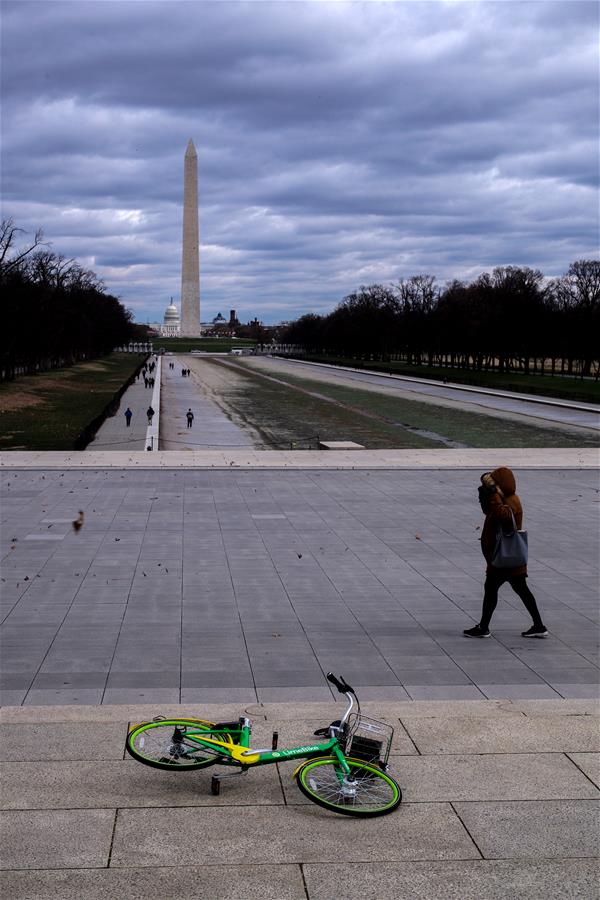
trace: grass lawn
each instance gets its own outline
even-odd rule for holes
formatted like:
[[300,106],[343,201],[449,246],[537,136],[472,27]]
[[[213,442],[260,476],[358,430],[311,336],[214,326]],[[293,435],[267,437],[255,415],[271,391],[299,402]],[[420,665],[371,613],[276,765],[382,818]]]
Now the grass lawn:
[[[479,447],[598,447],[598,439],[592,434],[540,427],[513,420],[473,413],[449,407],[396,398],[386,394],[332,385],[256,367],[250,369],[242,364],[233,363],[237,372],[247,376],[249,386],[227,394],[227,401],[238,414],[261,432],[270,446],[288,446],[292,442],[302,446],[315,446],[317,434],[321,440],[353,440],[371,449],[392,448],[438,448],[452,446]],[[261,372],[286,383],[280,384],[262,377]]]
[[228,352],[233,348],[240,349],[244,347],[254,347],[256,342],[251,340],[245,339],[217,338],[153,338],[153,345],[156,353],[162,348],[173,353],[178,353],[190,352],[193,350],[200,350],[206,352]]
[[62,369],[31,376],[19,376],[15,381],[0,383],[0,450],[72,450],[74,442],[84,427],[100,414],[113,396],[134,372],[142,357],[136,354],[114,353],[108,356]]
[[409,365],[397,361],[381,362],[309,355],[302,359],[355,368],[366,369],[411,377],[441,380],[445,379],[449,382],[486,387],[491,389],[520,392],[574,401],[600,403],[600,382],[573,376],[531,374],[527,375],[516,373],[504,374],[487,372],[475,372],[451,368]]

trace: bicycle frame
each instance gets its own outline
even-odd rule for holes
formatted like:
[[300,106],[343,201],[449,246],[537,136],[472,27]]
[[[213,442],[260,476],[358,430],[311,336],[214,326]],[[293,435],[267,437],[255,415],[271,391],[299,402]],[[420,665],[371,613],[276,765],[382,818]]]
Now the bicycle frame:
[[[186,731],[185,737],[187,741],[198,745],[198,749],[204,748],[218,751],[219,757],[214,760],[216,764],[228,766],[238,766],[243,769],[285,761],[331,755],[336,757],[345,772],[350,770],[346,762],[338,737],[333,736],[326,742],[275,750],[264,748],[254,750],[249,746],[250,732],[250,727],[248,723],[237,730],[231,730],[226,733],[232,737],[239,735],[239,744],[209,736],[199,731]],[[170,724],[167,719],[164,724]]]
[[345,694],[349,704],[338,726],[330,728],[330,739],[325,742],[277,750],[268,748],[254,749],[250,748],[251,725],[250,720],[244,717],[240,718],[240,729],[227,729],[226,734],[231,738],[239,736],[239,743],[212,737],[199,731],[185,732],[186,740],[198,745],[198,749],[204,748],[218,751],[219,756],[215,760],[215,764],[241,767],[244,771],[251,767],[299,759],[308,759],[321,756],[335,756],[345,776],[351,772],[338,736],[333,733],[335,729],[341,733],[355,702],[350,694]]

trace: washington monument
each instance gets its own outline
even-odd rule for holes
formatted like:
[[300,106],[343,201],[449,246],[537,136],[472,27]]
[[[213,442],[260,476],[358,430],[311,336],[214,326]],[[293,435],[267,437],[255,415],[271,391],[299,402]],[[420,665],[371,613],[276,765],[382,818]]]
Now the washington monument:
[[181,302],[181,321],[180,332],[181,336],[192,337],[200,335],[199,243],[198,206],[198,165],[196,149],[191,138],[187,146],[184,159],[184,187],[183,210]]

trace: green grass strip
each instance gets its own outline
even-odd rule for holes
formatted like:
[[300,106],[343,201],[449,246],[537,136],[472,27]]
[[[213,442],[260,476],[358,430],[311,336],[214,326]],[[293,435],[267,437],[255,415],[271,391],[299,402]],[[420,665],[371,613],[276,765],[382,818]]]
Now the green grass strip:
[[19,376],[15,381],[0,383],[0,450],[72,450],[74,441],[85,427],[100,414],[116,393],[133,373],[141,360],[137,354],[115,353],[108,356],[72,366],[35,375]]

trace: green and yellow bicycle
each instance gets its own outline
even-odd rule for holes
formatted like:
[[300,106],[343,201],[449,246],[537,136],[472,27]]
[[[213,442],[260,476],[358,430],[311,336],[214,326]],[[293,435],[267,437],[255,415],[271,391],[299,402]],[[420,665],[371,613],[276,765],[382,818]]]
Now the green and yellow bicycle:
[[[327,737],[323,742],[284,749],[277,749],[277,732],[273,734],[272,747],[267,749],[251,749],[250,742],[252,723],[243,715],[235,722],[215,723],[193,718],[156,718],[152,721],[134,726],[127,735],[126,750],[139,762],[168,771],[194,770],[216,765],[238,768],[241,775],[253,767],[299,759],[306,760],[292,773],[300,790],[311,801],[333,812],[351,816],[370,817],[388,814],[397,808],[403,798],[400,786],[388,772],[388,763],[394,728],[389,724],[362,716],[355,692],[345,681],[328,672],[327,678],[347,699],[348,705],[342,718],[315,732],[315,736]],[[219,774],[212,778],[211,789],[214,795],[220,793],[221,779],[228,775]]]

